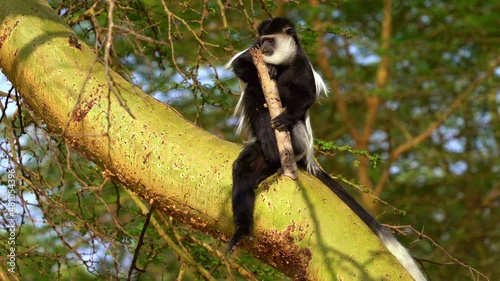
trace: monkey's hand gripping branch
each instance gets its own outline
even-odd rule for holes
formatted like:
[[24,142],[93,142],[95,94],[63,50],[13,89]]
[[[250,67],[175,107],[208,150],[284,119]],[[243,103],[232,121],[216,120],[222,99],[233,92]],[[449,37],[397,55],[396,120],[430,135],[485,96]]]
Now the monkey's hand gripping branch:
[[[249,51],[255,64],[262,87],[265,98],[270,114],[271,119],[273,119],[284,111],[283,110],[276,81],[270,78],[266,64],[264,61],[261,50],[257,48],[253,48]],[[295,180],[298,176],[296,163],[294,158],[293,149],[291,141],[291,137],[289,132],[286,128],[283,130],[279,130],[275,129],[275,134],[277,142],[283,174]]]

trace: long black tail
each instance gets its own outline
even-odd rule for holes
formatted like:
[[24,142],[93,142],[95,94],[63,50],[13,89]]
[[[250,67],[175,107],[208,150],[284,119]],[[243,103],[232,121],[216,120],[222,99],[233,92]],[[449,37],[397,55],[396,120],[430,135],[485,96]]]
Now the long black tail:
[[349,207],[360,217],[363,221],[382,241],[387,248],[397,259],[416,281],[425,281],[426,279],[413,259],[405,247],[401,245],[393,235],[384,227],[380,224],[335,180],[331,178],[328,174],[321,169],[317,169],[314,174],[319,179],[327,186]]

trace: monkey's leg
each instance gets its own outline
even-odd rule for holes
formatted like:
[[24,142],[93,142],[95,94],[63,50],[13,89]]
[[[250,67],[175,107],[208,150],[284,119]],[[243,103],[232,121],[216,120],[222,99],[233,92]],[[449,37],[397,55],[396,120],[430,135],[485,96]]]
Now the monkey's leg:
[[258,142],[254,142],[247,145],[240,154],[233,165],[233,178],[232,201],[233,216],[236,229],[235,233],[230,241],[228,245],[228,251],[232,252],[240,241],[246,237],[251,238],[251,232],[253,224],[253,216],[255,197],[255,189],[259,182],[263,180],[277,171],[279,165],[269,163],[264,156]]

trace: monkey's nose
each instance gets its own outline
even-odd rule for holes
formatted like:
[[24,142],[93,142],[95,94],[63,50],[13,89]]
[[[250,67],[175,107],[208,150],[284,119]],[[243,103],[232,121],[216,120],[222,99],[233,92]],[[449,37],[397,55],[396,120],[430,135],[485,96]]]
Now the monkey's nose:
[[261,50],[264,56],[265,55],[272,55],[273,51],[273,49],[271,48],[263,47]]

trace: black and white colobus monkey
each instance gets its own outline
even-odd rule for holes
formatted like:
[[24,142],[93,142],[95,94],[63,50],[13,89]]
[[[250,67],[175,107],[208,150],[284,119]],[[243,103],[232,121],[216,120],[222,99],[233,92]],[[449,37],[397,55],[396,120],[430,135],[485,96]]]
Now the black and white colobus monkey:
[[[415,280],[426,280],[408,252],[398,241],[349,195],[344,188],[323,171],[314,158],[313,138],[309,118],[308,110],[322,92],[327,94],[327,89],[322,79],[313,69],[309,60],[301,47],[293,24],[287,18],[275,18],[263,21],[258,27],[258,39],[254,45],[232,57],[226,66],[232,67],[237,77],[246,83],[246,87],[238,103],[235,114],[239,115],[238,133],[245,131],[248,135],[248,142],[233,164],[233,177],[232,206],[236,231],[229,243],[228,250],[233,251],[238,243],[246,237],[251,237],[255,196],[254,190],[260,182],[280,169],[280,160],[274,132],[274,128],[280,130],[287,128],[291,134],[293,150],[298,166],[304,168],[323,182],[358,215],[383,242],[390,251],[409,272]],[[249,51],[253,47],[260,48],[272,79],[276,80],[284,112],[271,120],[258,76]]]

